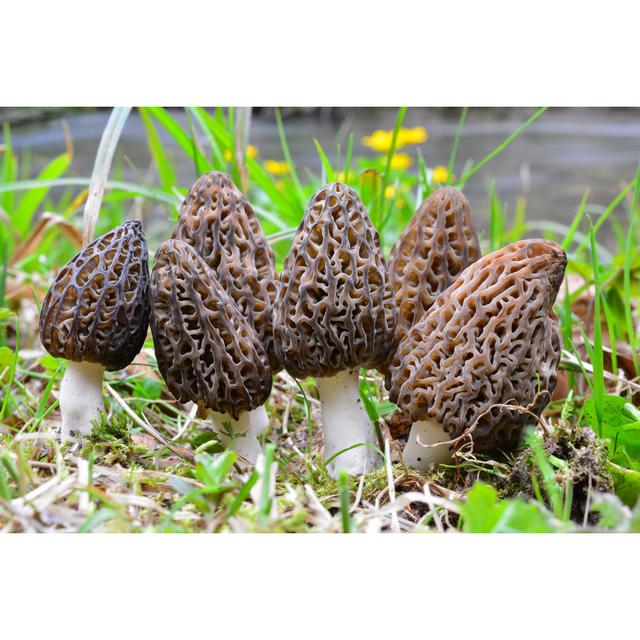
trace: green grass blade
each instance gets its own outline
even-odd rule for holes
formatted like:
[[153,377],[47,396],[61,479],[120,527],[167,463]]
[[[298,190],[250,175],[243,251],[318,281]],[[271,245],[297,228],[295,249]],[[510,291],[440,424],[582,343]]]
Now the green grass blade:
[[571,224],[561,244],[562,248],[567,252],[572,244],[577,231],[582,221],[586,208],[587,201],[589,193],[588,189],[584,194]]
[[[594,232],[597,233],[604,223],[623,200],[635,185],[635,181],[630,181],[616,196],[611,202],[593,225]],[[590,241],[590,237],[586,236],[581,242],[578,247],[578,250],[583,249]]]
[[514,140],[544,113],[549,107],[542,107],[535,112],[529,119],[514,132],[510,135],[497,147],[463,175],[457,183],[458,188],[460,188],[479,170],[491,160],[498,155]]
[[592,259],[592,265],[594,281],[594,309],[593,332],[593,351],[592,355],[593,375],[593,393],[597,419],[600,427],[602,423],[604,404],[604,399],[606,392],[604,377],[604,367],[602,343],[601,310],[601,284],[597,250],[595,240],[596,231],[592,223],[590,226],[590,236]]
[[138,109],[147,134],[147,140],[151,156],[156,166],[161,183],[166,190],[170,190],[177,183],[175,170],[165,151],[152,119],[146,108],[140,108]]
[[352,533],[355,529],[353,521],[350,512],[349,483],[349,477],[345,471],[340,471],[338,479],[338,487],[340,503],[340,510],[342,527],[343,533]]
[[303,208],[306,204],[306,197],[295,168],[289,149],[281,116],[280,109],[276,107],[275,112],[279,136],[282,150],[284,158],[288,165],[297,198],[297,204]]
[[[132,183],[115,180],[109,180],[106,184],[107,189],[120,191],[132,198],[141,196],[175,205],[180,203],[182,199],[179,195],[168,193],[160,189],[138,185]],[[8,184],[0,184],[0,193],[11,191],[22,191],[40,187],[73,186],[88,187],[91,182],[90,178],[81,177],[79,178],[59,178],[55,180],[37,181],[39,180],[28,180],[18,181]]]
[[[221,147],[221,143],[218,139],[214,130],[219,124],[215,117],[212,117],[205,109],[198,107],[188,107],[187,110],[200,127],[208,141],[212,156],[212,164],[214,169],[225,170],[227,164],[224,156],[224,152],[223,148],[227,148],[227,144]],[[231,144],[231,139],[228,143]]]
[[636,375],[640,375],[640,365],[638,351],[638,338],[632,312],[631,269],[632,252],[635,239],[635,225],[637,222],[638,204],[640,197],[640,164],[636,174],[634,196],[629,218],[629,227],[626,235],[624,257],[623,279],[624,301],[624,310],[626,330],[629,344],[631,348],[632,358]]
[[422,186],[422,198],[425,199],[430,195],[431,191],[431,186],[428,177],[427,169],[422,152],[419,148],[417,152],[418,162],[418,171]]
[[334,170],[319,141],[315,138],[313,138],[314,143],[322,164],[324,168],[326,176],[326,182],[334,182],[336,178]]
[[[21,237],[25,237],[30,229],[33,217],[36,212],[46,197],[49,191],[49,187],[43,187],[38,189],[36,188],[30,190],[20,199],[13,215],[12,220]],[[64,153],[55,158],[44,167],[35,180],[42,182],[59,178],[68,170],[72,159],[69,153]]]
[[397,143],[398,135],[403,123],[407,111],[407,107],[401,107],[398,112],[393,131],[391,145],[386,157],[386,163],[379,196],[378,205],[375,212],[372,216],[375,224],[378,228],[383,218],[385,192],[389,182],[392,160],[395,153]]
[[94,163],[88,195],[83,215],[83,243],[86,247],[93,239],[95,230],[109,173],[117,144],[131,109],[127,107],[115,107],[112,111],[101,138]]
[[150,114],[164,127],[187,156],[193,161],[195,170],[198,177],[201,173],[212,170],[211,164],[205,157],[195,144],[193,137],[186,133],[177,121],[162,107],[147,107],[146,110]]
[[[262,189],[278,211],[290,225],[298,224],[305,209],[291,203],[288,199],[278,188],[275,182],[262,166],[253,158],[246,157],[246,165],[250,173],[250,178]],[[231,134],[226,130],[223,124],[224,120],[221,116],[213,117],[201,108],[193,108],[200,117],[198,121],[204,124],[200,126],[207,127],[223,147],[231,149],[233,145]]]
[[489,234],[489,248],[491,252],[496,250],[503,246],[504,242],[504,217],[501,203],[499,199],[495,183],[491,183],[489,195],[490,201]]
[[344,180],[346,184],[349,184],[350,178],[353,147],[354,135],[351,133],[348,138],[347,145],[347,150],[345,155],[344,174]]
[[14,384],[16,367],[19,356],[20,346],[20,329],[18,320],[16,316],[15,321],[15,349],[13,358],[9,369],[7,382],[4,386],[4,399],[0,411],[0,421],[4,419],[11,395],[11,390]]
[[456,159],[457,151],[463,128],[468,112],[468,107],[464,107],[462,111],[455,135],[448,164],[448,176],[447,183],[451,185]]
[[262,480],[259,509],[259,515],[263,525],[268,522],[272,504],[271,493],[271,468],[274,460],[275,448],[274,444],[270,443],[265,446],[264,455],[264,467],[262,475]]
[[[4,149],[3,154],[3,159],[0,177],[0,187],[16,180],[17,174],[16,162],[13,155],[11,139],[11,134],[9,124],[5,122],[3,126]],[[5,191],[0,201],[0,206],[8,213],[10,218],[13,211],[15,198],[13,193],[9,191]]]

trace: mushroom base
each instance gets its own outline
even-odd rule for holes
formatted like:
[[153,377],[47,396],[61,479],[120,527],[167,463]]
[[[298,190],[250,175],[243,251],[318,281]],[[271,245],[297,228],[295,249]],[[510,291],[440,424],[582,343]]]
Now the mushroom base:
[[408,440],[403,452],[403,460],[406,465],[421,471],[426,471],[431,463],[452,463],[449,439],[449,435],[444,432],[440,424],[434,421],[417,421],[412,425]]
[[252,465],[256,463],[261,447],[257,437],[266,427],[257,410],[241,413],[237,421],[231,415],[209,410],[209,415],[214,429],[222,444],[226,447],[236,452],[240,458]]
[[87,436],[92,431],[92,421],[99,418],[100,412],[104,411],[104,406],[102,398],[102,381],[105,367],[96,363],[69,361],[60,384],[60,394],[59,399],[62,422],[61,429],[61,440],[66,441],[72,441],[79,437]]
[[[373,425],[362,403],[359,392],[359,371],[342,371],[331,378],[316,378],[321,404],[321,410],[324,438],[324,458],[328,459],[342,451],[334,460],[327,465],[327,470],[330,476],[336,479],[342,470],[351,475],[359,475],[373,470],[376,466],[377,453],[370,447],[375,445],[375,434]],[[343,451],[355,445],[361,445],[347,451]]]

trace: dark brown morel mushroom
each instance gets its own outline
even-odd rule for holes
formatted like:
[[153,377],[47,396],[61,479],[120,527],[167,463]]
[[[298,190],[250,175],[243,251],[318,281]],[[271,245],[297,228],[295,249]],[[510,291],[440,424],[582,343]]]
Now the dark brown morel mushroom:
[[430,311],[412,327],[398,348],[387,376],[390,399],[411,416],[413,424],[404,455],[407,464],[424,470],[430,462],[438,462],[450,459],[450,447],[447,441],[465,435],[472,439],[474,451],[482,453],[505,452],[517,447],[524,426],[545,407],[555,386],[560,355],[560,340],[558,322],[553,305],[562,282],[567,260],[564,251],[557,243],[541,240],[524,240],[485,256],[467,268],[451,286],[437,297]]
[[149,312],[148,290],[149,286],[148,255],[146,242],[140,221],[129,221],[99,237],[81,251],[61,270],[46,296],[42,306],[39,326],[42,345],[51,355],[69,360],[60,385],[60,408],[62,420],[62,439],[69,439],[75,434],[84,435],[91,431],[91,422],[96,419],[103,408],[102,395],[102,381],[104,370],[114,371],[128,366],[141,349],[147,333]]
[[420,206],[392,249],[389,262],[389,268],[396,304],[399,311],[397,333],[400,341],[413,325],[418,322],[431,307],[439,294],[451,285],[464,269],[480,257],[480,248],[471,221],[469,203],[465,196],[454,187],[446,187],[433,192]]
[[181,207],[178,222],[172,238],[185,241],[195,249],[215,273],[218,281],[256,331],[262,341],[274,372],[280,369],[273,348],[272,312],[277,280],[274,256],[251,205],[229,177],[224,173],[214,171],[200,177],[191,189]]
[[[394,304],[389,277],[377,234],[356,192],[342,183],[333,183],[322,188],[313,197],[295,237],[281,273],[274,311],[274,346],[279,361],[291,374],[299,378],[315,375],[321,401],[326,459],[354,445],[374,443],[374,429],[359,396],[359,368],[380,366],[394,348],[397,311]],[[335,478],[342,469],[352,474],[359,474],[373,467],[374,455],[369,446],[358,446],[339,455],[327,468]]]
[[265,402],[271,391],[272,378],[267,356],[258,335],[201,257],[190,245],[178,240],[169,240],[161,245],[156,254],[151,279],[151,326],[159,369],[169,389],[180,403],[194,402],[211,416],[214,429],[223,443],[232,448],[244,459],[254,464],[260,449],[256,435],[265,428],[261,421],[262,413],[257,415],[253,412]]

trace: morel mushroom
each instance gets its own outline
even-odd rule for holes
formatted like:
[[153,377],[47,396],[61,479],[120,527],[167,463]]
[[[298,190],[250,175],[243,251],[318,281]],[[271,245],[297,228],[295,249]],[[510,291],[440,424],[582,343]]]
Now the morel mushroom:
[[461,272],[480,257],[479,244],[471,223],[469,203],[465,196],[454,187],[446,187],[433,192],[420,206],[392,249],[389,262],[389,270],[396,303],[399,311],[397,329],[399,340],[403,338],[412,326],[419,321],[430,308],[439,294],[451,285]]
[[61,382],[59,399],[62,422],[62,438],[67,440],[76,435],[87,435],[91,430],[91,424],[103,409],[102,382],[104,371],[119,370],[129,365],[142,347],[147,333],[149,312],[148,290],[149,286],[148,255],[146,242],[140,221],[129,221],[99,237],[81,251],[61,270],[46,296],[42,306],[39,325],[41,341],[44,347],[51,355],[69,360]]
[[151,279],[151,326],[159,369],[170,391],[180,403],[194,402],[211,417],[214,429],[222,442],[236,451],[240,457],[254,464],[261,449],[256,435],[265,428],[252,412],[266,401],[271,391],[272,378],[267,356],[258,335],[200,256],[190,245],[179,240],[169,240],[161,245],[156,254]]
[[517,446],[524,426],[545,407],[556,384],[560,350],[559,328],[553,305],[562,282],[567,260],[563,249],[552,241],[526,240],[515,243],[482,258],[467,268],[449,288],[438,296],[429,312],[412,327],[398,348],[387,377],[390,399],[409,414],[414,422],[404,454],[405,463],[423,470],[430,463],[451,459],[448,439],[471,438],[475,452],[486,453],[506,452]]
[[229,177],[223,173],[214,171],[200,177],[191,189],[181,207],[178,221],[173,237],[192,245],[206,263],[215,273],[218,281],[256,331],[262,341],[274,373],[280,368],[273,349],[272,310],[276,292],[276,273],[274,256],[251,205]]
[[324,186],[313,196],[293,242],[281,273],[274,311],[274,344],[277,357],[287,371],[299,378],[315,376],[320,397],[326,459],[348,448],[329,464],[328,469],[333,478],[343,469],[351,474],[360,474],[374,467],[375,454],[369,446],[353,446],[374,443],[374,429],[359,395],[359,368],[381,366],[395,347],[395,329],[397,313],[393,299],[389,277],[377,234],[356,192],[344,184],[338,182]]

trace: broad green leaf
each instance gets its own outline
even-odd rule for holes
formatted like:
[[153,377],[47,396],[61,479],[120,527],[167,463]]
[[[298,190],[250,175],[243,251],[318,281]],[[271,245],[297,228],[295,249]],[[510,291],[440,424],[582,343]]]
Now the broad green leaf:
[[220,453],[224,450],[224,446],[220,444],[216,435],[216,434],[210,431],[203,431],[192,438],[190,442],[193,449],[197,450],[204,445],[211,442],[217,443],[207,447],[207,453]]
[[14,318],[16,314],[11,310],[7,308],[3,307],[0,307],[0,322],[11,318]]
[[615,493],[628,507],[633,507],[637,504],[640,497],[640,472],[620,466],[608,460],[607,467],[611,473],[614,483],[615,489]]
[[528,503],[518,499],[499,500],[495,489],[489,485],[481,483],[476,483],[467,494],[466,502],[460,506],[463,523],[463,531],[469,533],[513,533],[517,532],[538,533],[552,532],[556,530],[551,521],[551,516],[536,504]]
[[0,381],[4,380],[4,378],[8,376],[10,370],[14,359],[14,354],[13,350],[6,346],[0,346]]
[[[619,396],[605,395],[603,399],[602,420],[601,425],[602,435],[609,443],[609,457],[615,463],[633,470],[640,471],[640,420],[630,409],[626,400]],[[585,401],[583,412],[583,417],[593,429],[597,432],[597,419],[595,402],[594,398],[590,398]]]
[[135,385],[134,392],[135,395],[143,398],[154,400],[159,399],[162,391],[162,383],[156,378],[143,378],[137,380]]

